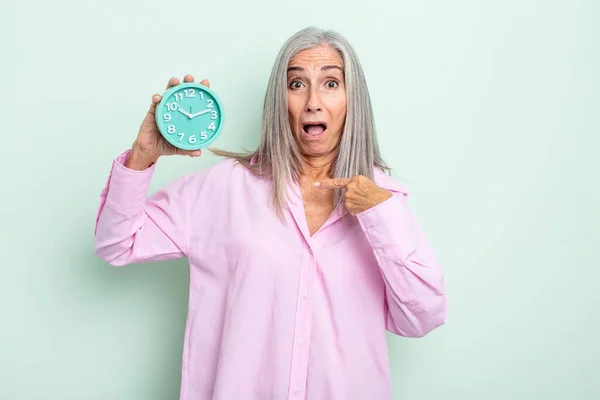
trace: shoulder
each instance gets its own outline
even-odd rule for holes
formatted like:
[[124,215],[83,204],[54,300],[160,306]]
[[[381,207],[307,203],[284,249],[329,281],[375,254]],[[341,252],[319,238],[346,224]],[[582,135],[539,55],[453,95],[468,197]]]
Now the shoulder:
[[406,195],[410,193],[409,192],[405,185],[401,183],[395,178],[385,172],[379,168],[375,167],[374,170],[374,183],[383,188],[395,193]]
[[236,160],[231,158],[224,158],[209,166],[193,172],[189,173],[185,176],[188,193],[195,195],[195,197],[199,196],[203,193],[223,193],[245,184],[256,179],[246,167]]
[[236,160],[229,158],[224,158],[211,165],[187,174],[186,179],[190,182],[198,182],[210,180],[217,181],[235,175],[245,174],[244,173],[246,169]]

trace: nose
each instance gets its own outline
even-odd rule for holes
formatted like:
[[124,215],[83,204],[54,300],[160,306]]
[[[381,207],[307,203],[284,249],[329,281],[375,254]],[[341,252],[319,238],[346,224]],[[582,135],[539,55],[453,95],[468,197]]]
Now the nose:
[[317,88],[313,86],[309,92],[309,93],[306,105],[306,111],[309,112],[313,112],[322,111],[321,100]]

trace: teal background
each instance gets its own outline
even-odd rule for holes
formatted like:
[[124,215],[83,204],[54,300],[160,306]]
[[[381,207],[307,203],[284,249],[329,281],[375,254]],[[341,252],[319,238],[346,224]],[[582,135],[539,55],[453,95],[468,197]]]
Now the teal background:
[[[98,201],[113,158],[132,144],[153,94],[164,90],[169,77],[192,73],[198,80],[208,78],[227,109],[226,128],[215,145],[230,150],[255,147],[258,142],[263,97],[273,61],[285,38],[309,24],[338,30],[350,40],[361,57],[371,92],[383,154],[412,193],[411,203],[448,276],[449,323],[420,340],[389,336],[394,400],[594,400],[600,398],[599,286],[600,162],[599,66],[600,1],[466,1],[314,1],[201,2],[197,1],[4,1],[0,7],[2,157],[0,285],[0,400],[74,399],[151,400],[177,399],[188,288],[188,269],[184,260],[115,269],[94,257],[92,236]],[[152,184],[152,191],[182,174],[214,164],[218,159],[207,154],[198,159],[176,157],[160,160]]]

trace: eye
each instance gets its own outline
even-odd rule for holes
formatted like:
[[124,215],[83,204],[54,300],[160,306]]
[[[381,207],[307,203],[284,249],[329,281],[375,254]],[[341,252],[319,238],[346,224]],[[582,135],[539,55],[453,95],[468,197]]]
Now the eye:
[[332,89],[337,87],[340,84],[336,81],[334,81],[332,80],[327,82],[327,87]]
[[302,84],[300,81],[296,80],[294,81],[292,81],[289,85],[289,87],[293,89],[297,89],[301,88]]

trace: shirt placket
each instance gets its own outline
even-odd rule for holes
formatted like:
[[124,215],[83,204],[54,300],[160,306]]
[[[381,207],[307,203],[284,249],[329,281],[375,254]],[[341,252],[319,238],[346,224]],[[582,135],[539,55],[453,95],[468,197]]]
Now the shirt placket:
[[310,338],[313,305],[311,291],[316,262],[313,249],[307,243],[305,256],[301,258],[303,259],[299,279],[298,295],[295,324],[293,349],[292,356],[290,386],[288,399],[293,400],[306,399],[306,388]]

